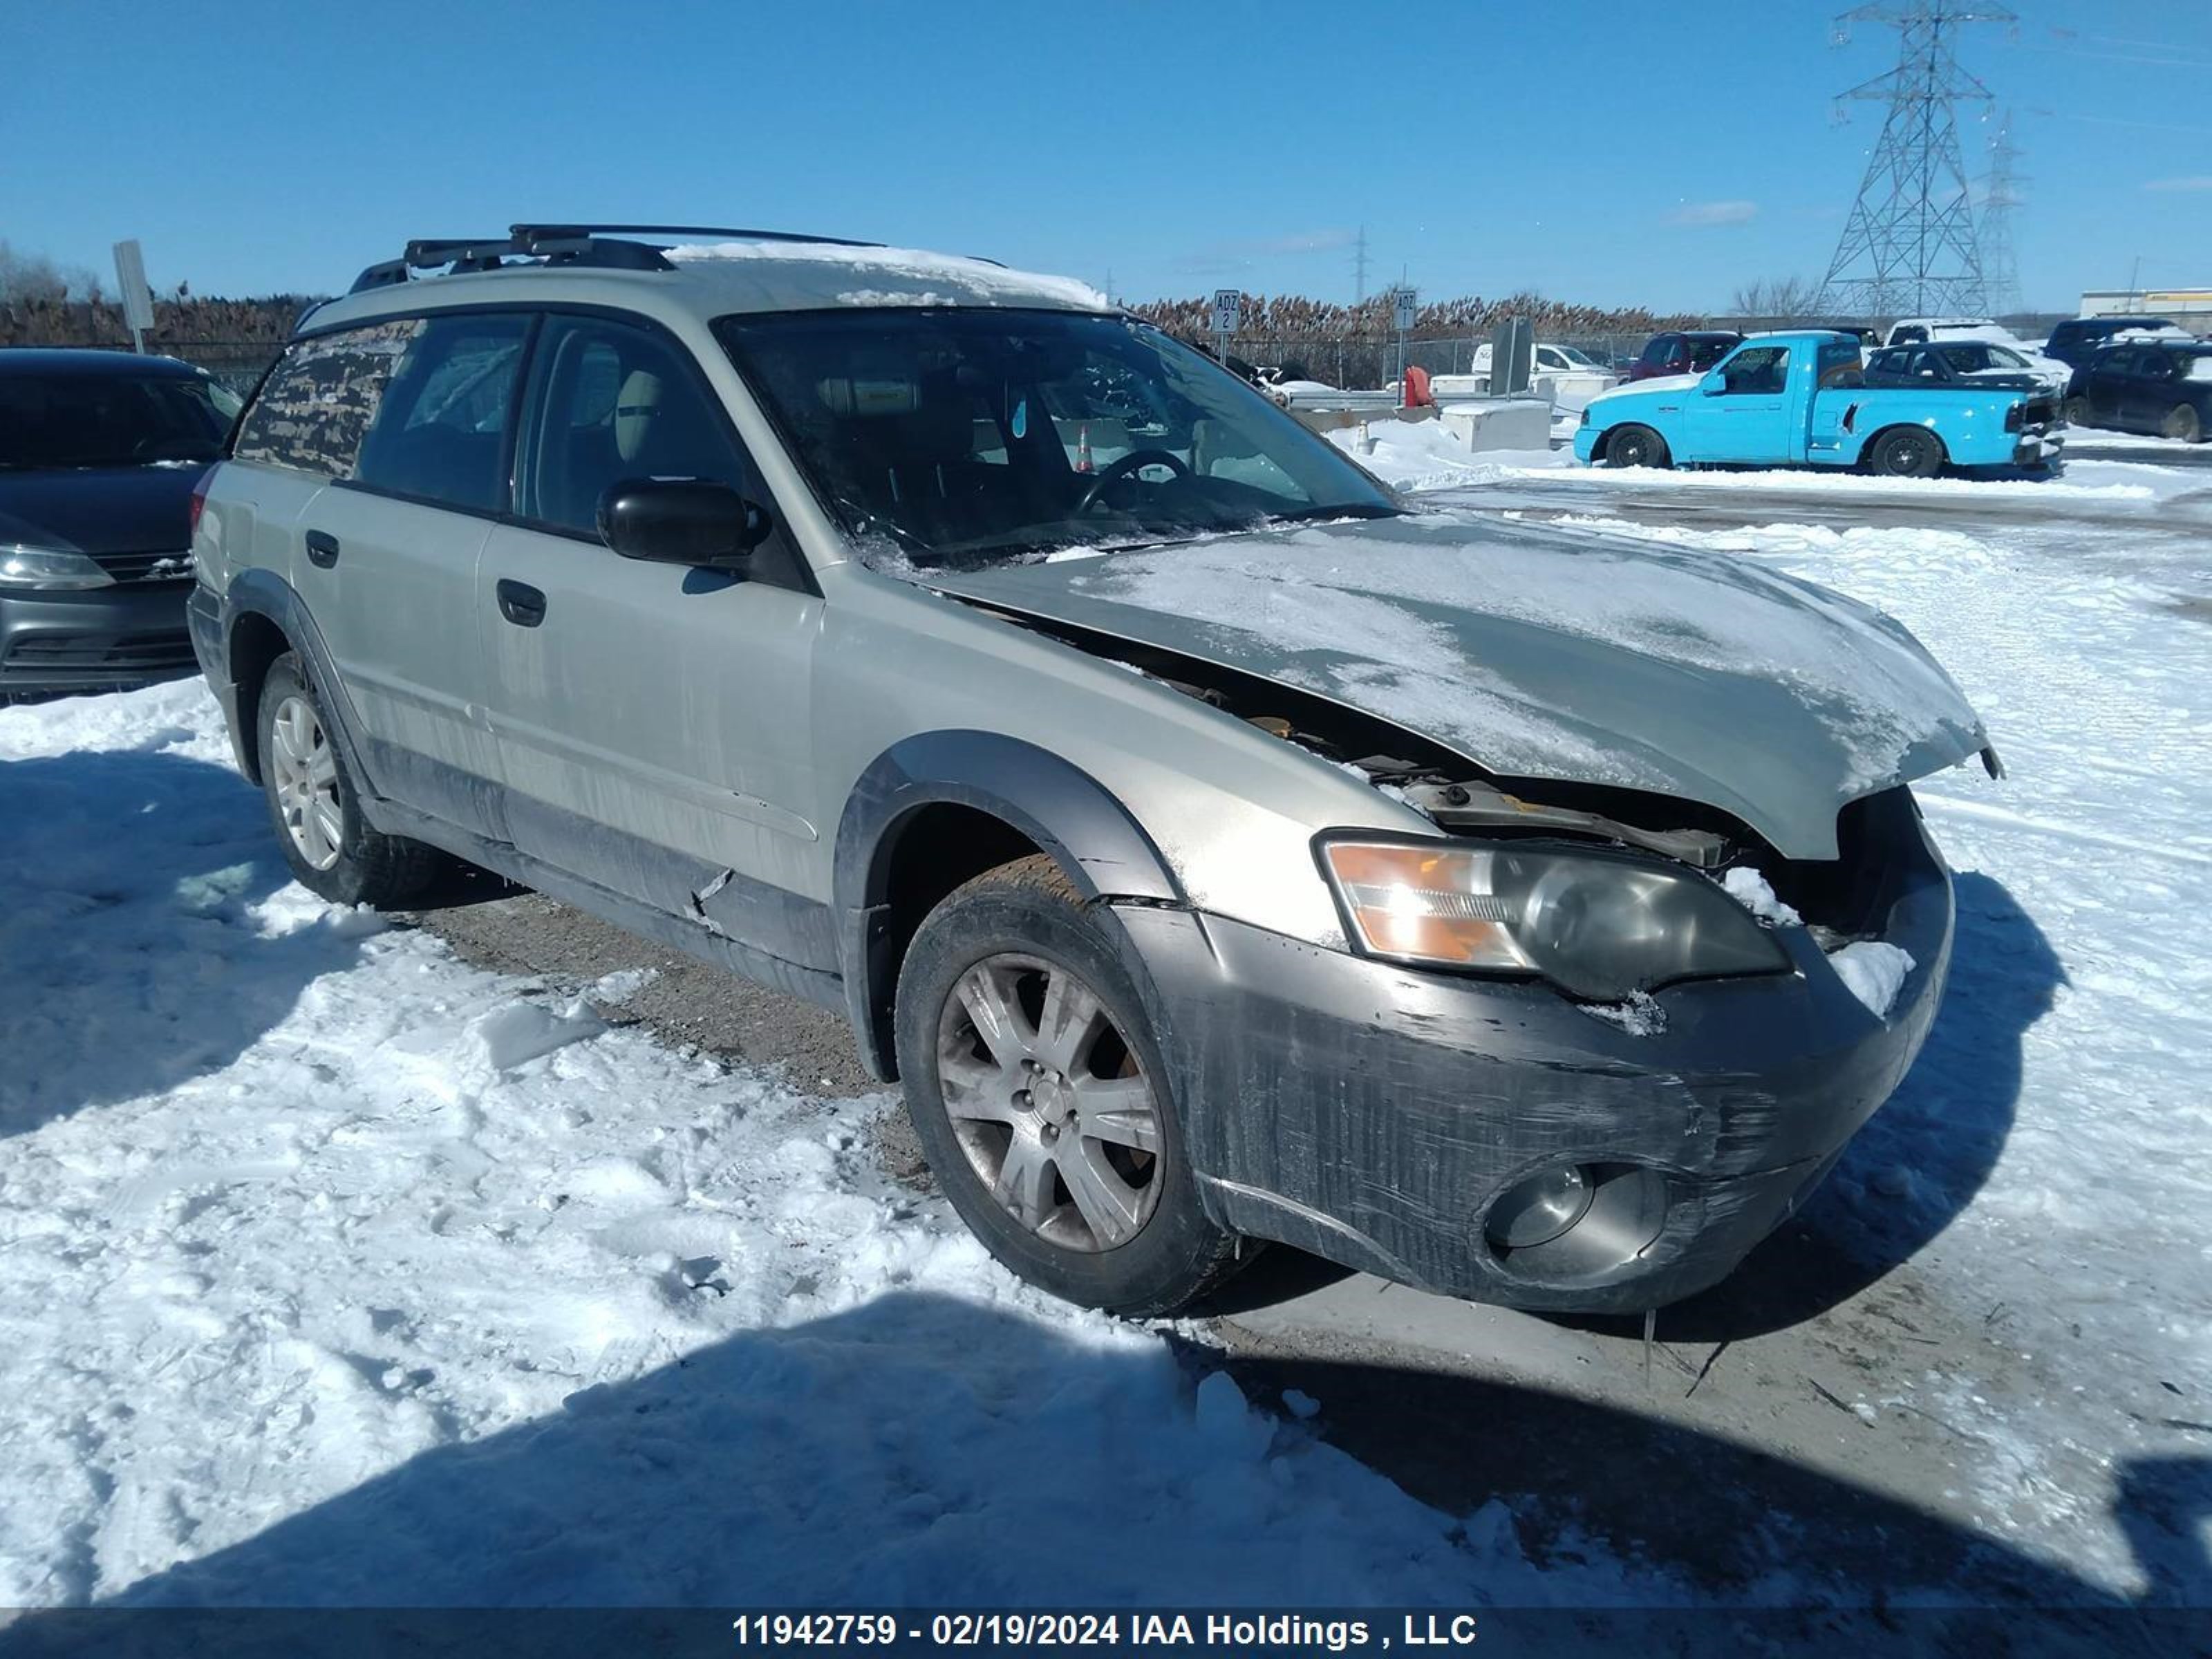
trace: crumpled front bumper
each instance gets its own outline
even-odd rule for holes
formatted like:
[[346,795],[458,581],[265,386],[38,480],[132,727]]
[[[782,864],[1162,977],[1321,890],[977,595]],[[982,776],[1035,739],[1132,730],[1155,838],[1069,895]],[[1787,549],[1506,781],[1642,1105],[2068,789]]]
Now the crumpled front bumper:
[[[1950,878],[1914,816],[1912,854],[1885,877],[1881,937],[1907,950],[1916,964],[1887,1018],[1877,1018],[1849,992],[1806,929],[1782,929],[1792,970],[1760,977],[1683,983],[1655,994],[1664,1027],[1638,1036],[1539,985],[1419,972],[1308,945],[1217,917],[1146,907],[1118,912],[1149,971],[1200,1188],[1217,1222],[1422,1288],[1483,1301],[1551,1310],[1615,1313],[1660,1306],[1721,1279],[1819,1183],[1850,1139],[1902,1080],[1934,1020],[1948,965],[1954,922]],[[1567,1163],[1585,1168],[1596,1191],[1588,1214],[1554,1246],[1503,1251],[1485,1236],[1490,1208],[1517,1182]]]

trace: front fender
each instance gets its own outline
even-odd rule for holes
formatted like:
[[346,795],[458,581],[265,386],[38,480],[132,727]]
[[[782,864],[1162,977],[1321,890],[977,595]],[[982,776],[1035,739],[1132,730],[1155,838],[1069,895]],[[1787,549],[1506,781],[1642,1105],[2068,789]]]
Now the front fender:
[[865,769],[848,795],[834,843],[833,895],[837,914],[838,951],[851,1021],[866,1064],[887,1078],[893,1049],[890,1018],[897,942],[890,933],[887,887],[892,854],[904,829],[925,806],[948,803],[981,811],[1008,824],[1057,861],[1088,899],[1126,899],[1181,908],[1188,901],[1167,860],[1129,811],[1104,786],[1061,757],[1031,743],[988,731],[958,730],[917,734],[894,744]]

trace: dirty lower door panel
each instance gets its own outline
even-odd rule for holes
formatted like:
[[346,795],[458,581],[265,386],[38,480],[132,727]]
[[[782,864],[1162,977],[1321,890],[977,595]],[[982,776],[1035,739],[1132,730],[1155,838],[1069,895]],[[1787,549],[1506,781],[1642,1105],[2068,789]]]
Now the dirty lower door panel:
[[836,965],[834,937],[818,870],[827,868],[812,791],[808,660],[818,630],[820,599],[787,588],[678,566],[630,562],[578,537],[510,526],[495,529],[481,562],[477,611],[486,666],[488,714],[507,788],[511,835],[521,850],[620,893],[682,915],[784,961],[828,969]]

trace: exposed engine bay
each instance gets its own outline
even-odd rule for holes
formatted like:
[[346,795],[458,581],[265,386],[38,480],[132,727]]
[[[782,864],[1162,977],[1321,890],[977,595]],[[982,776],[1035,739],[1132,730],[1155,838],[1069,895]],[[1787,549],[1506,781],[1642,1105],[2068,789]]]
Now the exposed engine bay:
[[1917,833],[1917,814],[1908,789],[1899,787],[1848,805],[1838,819],[1841,857],[1834,860],[1787,860],[1746,826],[1713,807],[1649,792],[1552,779],[1519,780],[1490,774],[1460,753],[1333,699],[1242,670],[1038,618],[1001,612],[1006,619],[1127,667],[1353,773],[1450,832],[1486,836],[1586,838],[1656,854],[1718,878],[1736,866],[1754,870],[1828,951],[1878,932],[1880,874],[1894,862],[1897,836]]

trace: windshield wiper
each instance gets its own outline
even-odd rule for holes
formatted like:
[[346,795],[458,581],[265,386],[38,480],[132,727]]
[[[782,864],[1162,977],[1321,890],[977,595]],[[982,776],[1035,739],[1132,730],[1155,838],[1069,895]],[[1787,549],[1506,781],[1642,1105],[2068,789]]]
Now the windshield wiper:
[[1269,524],[1304,522],[1338,519],[1370,520],[1406,515],[1404,509],[1381,504],[1352,503],[1316,507],[1267,515],[1263,521]]

